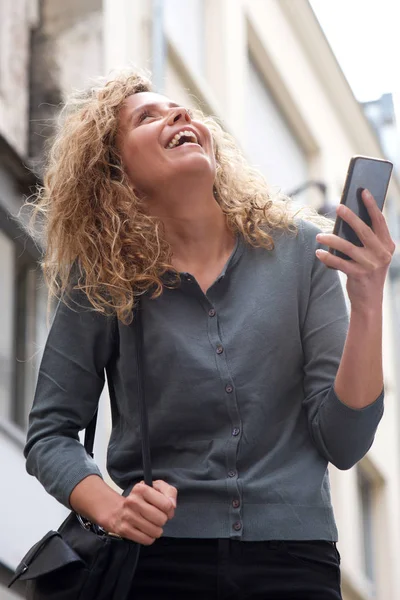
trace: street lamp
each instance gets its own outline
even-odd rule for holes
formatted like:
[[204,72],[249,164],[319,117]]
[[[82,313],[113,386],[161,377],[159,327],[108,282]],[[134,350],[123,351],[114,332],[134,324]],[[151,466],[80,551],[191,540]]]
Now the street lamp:
[[327,186],[324,182],[317,180],[308,180],[287,194],[290,197],[294,197],[298,195],[304,191],[310,188],[317,188],[321,192],[323,200],[322,204],[318,210],[319,214],[332,218],[335,214],[335,210],[333,206],[328,202],[327,191]]

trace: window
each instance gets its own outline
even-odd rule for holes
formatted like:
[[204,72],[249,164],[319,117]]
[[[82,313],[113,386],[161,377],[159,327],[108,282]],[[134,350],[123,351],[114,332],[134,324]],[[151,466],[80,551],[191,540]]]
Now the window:
[[374,483],[361,467],[357,467],[358,491],[360,507],[361,529],[361,533],[362,537],[361,544],[363,555],[364,572],[368,579],[373,582],[375,578],[374,549],[375,540],[374,531]]
[[205,68],[205,5],[204,0],[164,0],[163,4],[164,8],[164,19],[166,31],[193,71],[203,73]]
[[0,230],[0,312],[2,319],[2,329],[0,339],[0,417],[14,422],[23,428],[27,426],[27,418],[33,399],[38,370],[48,331],[46,322],[47,310],[47,291],[42,280],[40,270],[34,258],[17,243]]
[[11,400],[13,392],[13,371],[14,367],[12,358],[13,354],[14,334],[13,326],[14,308],[14,288],[13,284],[15,265],[14,244],[0,229],[0,311],[2,322],[0,341],[0,417],[8,419],[11,418]]
[[281,188],[284,193],[288,193],[308,180],[308,162],[306,154],[294,134],[267,86],[264,78],[251,54],[249,54],[248,92],[246,96],[246,131],[245,150],[250,163],[260,170],[266,178],[269,184]]
[[16,268],[15,289],[14,346],[15,350],[14,373],[14,398],[12,419],[23,428],[26,428],[28,415],[33,399],[38,371],[47,335],[46,317],[47,303],[47,292],[39,268],[31,258],[22,256],[17,258]]

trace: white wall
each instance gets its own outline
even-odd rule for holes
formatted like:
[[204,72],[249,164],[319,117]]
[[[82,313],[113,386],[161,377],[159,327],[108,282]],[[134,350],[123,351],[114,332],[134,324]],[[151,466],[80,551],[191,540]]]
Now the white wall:
[[2,323],[0,339],[0,418],[9,418],[11,415],[11,410],[10,401],[13,388],[13,372],[14,374],[12,354],[14,339],[13,341],[14,299],[14,243],[4,234],[0,231],[0,314],[2,319]]
[[205,52],[206,40],[204,32],[205,22],[205,4],[204,0],[170,0],[163,0],[164,19],[166,30],[184,56],[193,70],[203,73],[205,68]]
[[308,180],[308,160],[304,151],[283,115],[261,75],[257,66],[254,61],[250,59],[249,64],[247,93],[245,103],[245,111],[246,121],[244,146],[250,163],[257,167],[263,173],[270,185],[277,186],[287,193]]
[[91,78],[104,74],[103,55],[102,51],[103,45],[103,18],[101,13],[93,12],[72,27],[66,30],[58,37],[56,47],[57,55],[56,59],[59,71],[59,83],[62,91],[67,94],[74,89],[82,89],[89,85]]
[[25,436],[9,423],[0,420],[0,447],[1,451],[0,472],[0,480],[2,488],[0,495],[0,562],[10,569],[14,569],[31,546],[41,538],[48,530],[57,528],[68,513],[66,509],[46,493],[36,479],[28,476],[25,470],[25,463],[22,453]]

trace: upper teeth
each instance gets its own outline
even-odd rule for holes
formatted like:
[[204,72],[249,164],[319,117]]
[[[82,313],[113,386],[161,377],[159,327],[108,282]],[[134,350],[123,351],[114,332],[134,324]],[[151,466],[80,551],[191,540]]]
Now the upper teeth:
[[185,130],[187,131],[182,131],[176,134],[168,145],[168,148],[172,148],[178,145],[179,141],[181,137],[189,137],[193,138],[194,142],[194,143],[198,143],[198,141],[196,135],[191,131],[189,131]]

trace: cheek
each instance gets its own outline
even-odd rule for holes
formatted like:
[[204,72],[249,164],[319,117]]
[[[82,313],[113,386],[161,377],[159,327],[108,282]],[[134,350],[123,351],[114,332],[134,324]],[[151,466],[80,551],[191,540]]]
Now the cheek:
[[133,184],[140,187],[147,183],[150,179],[154,177],[152,174],[156,168],[156,164],[157,162],[154,150],[147,144],[136,140],[133,142],[126,143],[122,153],[122,159],[124,167]]
[[215,154],[215,146],[214,141],[210,133],[209,135],[208,142],[210,159],[215,169],[217,165]]

